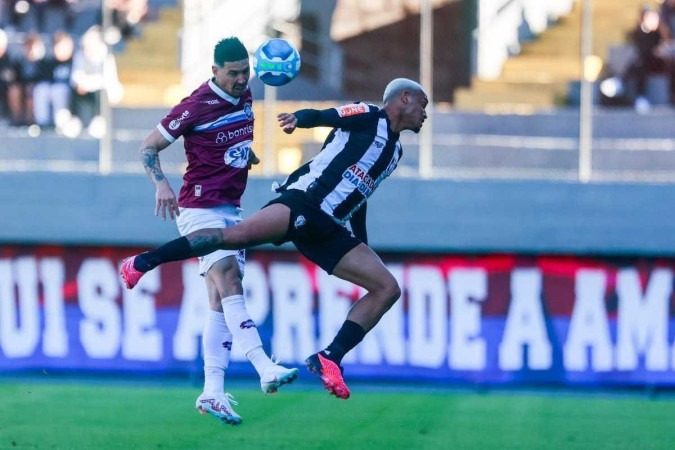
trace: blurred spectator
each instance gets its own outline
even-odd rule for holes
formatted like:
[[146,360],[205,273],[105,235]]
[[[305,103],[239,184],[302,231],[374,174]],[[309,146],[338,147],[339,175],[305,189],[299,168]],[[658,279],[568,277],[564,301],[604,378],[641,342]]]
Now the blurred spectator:
[[5,119],[9,117],[8,94],[9,86],[16,82],[16,70],[9,54],[9,39],[8,35],[4,30],[0,28],[0,118]]
[[665,40],[675,39],[675,0],[662,0],[661,4],[660,13],[660,30],[662,33]]
[[12,3],[12,24],[18,32],[38,33],[40,31],[39,18],[37,9],[34,5],[34,0],[15,0],[9,3]]
[[12,11],[12,4],[11,0],[0,0],[0,27],[3,31],[11,25]]
[[141,22],[148,12],[148,0],[105,0],[107,7],[111,8],[112,16],[112,25],[118,29],[122,38],[127,39],[138,36],[140,31],[139,28]]
[[664,59],[670,76],[671,102],[675,102],[675,0],[663,0],[660,11],[660,30],[662,37],[662,42],[657,51],[657,55]]
[[[4,3],[0,11],[6,14],[7,26],[12,26],[17,32],[42,33],[51,34],[57,31],[61,31],[69,29],[70,23],[72,18],[71,9],[71,5],[80,0],[0,0]],[[0,21],[4,19],[0,16]]]
[[93,26],[82,37],[80,47],[74,56],[71,82],[74,92],[73,111],[81,121],[83,126],[87,127],[90,134],[95,137],[102,137],[105,130],[105,123],[100,114],[101,96],[105,94],[111,104],[117,103],[123,95],[123,88],[118,78],[116,62],[114,56],[109,50],[104,40],[99,26]]
[[76,1],[71,8],[73,12],[73,21],[71,31],[74,36],[81,36],[92,26],[102,24],[102,4],[103,0],[76,0]]
[[636,52],[635,59],[629,67],[625,76],[626,82],[634,82],[636,87],[636,96],[634,104],[637,112],[645,112],[650,109],[650,104],[647,98],[647,86],[648,78],[656,74],[665,74],[665,64],[663,59],[656,55],[656,50],[662,41],[662,36],[659,30],[659,13],[647,5],[641,8],[637,26],[629,33],[629,39]]
[[42,62],[40,69],[42,80],[35,85],[33,93],[34,103],[34,115],[36,123],[42,127],[56,126],[59,130],[70,118],[71,87],[70,83],[74,51],[74,42],[72,37],[64,32],[58,32],[54,35],[53,44],[53,49]]
[[17,125],[27,125],[33,123],[33,89],[36,82],[40,80],[40,68],[46,53],[45,44],[40,35],[32,33],[27,36],[22,46],[22,51],[14,62],[14,66],[16,71],[16,82],[9,86],[8,98],[12,119],[12,124]]
[[69,30],[72,17],[71,5],[78,0],[33,0],[33,6],[37,16],[38,28],[38,32],[51,35],[57,32]]

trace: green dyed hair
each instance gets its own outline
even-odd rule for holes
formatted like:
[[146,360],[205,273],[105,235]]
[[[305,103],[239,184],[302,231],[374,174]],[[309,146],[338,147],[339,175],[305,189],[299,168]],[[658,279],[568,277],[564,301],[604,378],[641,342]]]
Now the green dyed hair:
[[248,52],[240,40],[236,37],[229,37],[219,41],[214,48],[214,63],[219,66],[221,66],[225,63],[238,61],[249,58]]

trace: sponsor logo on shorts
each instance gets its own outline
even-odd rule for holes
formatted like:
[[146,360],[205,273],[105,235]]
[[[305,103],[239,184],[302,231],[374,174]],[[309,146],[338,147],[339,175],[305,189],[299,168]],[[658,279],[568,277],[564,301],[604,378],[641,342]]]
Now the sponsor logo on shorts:
[[240,328],[243,329],[256,328],[256,326],[254,322],[250,319],[248,319],[240,324]]
[[231,351],[232,347],[232,342],[230,341],[226,341],[222,343],[223,348],[224,348]]
[[295,219],[294,226],[297,229],[305,225],[306,221],[305,217],[301,215],[300,215]]
[[368,112],[368,106],[362,103],[357,103],[359,104],[354,104],[344,105],[336,108],[337,111],[340,117],[346,117],[364,113]]

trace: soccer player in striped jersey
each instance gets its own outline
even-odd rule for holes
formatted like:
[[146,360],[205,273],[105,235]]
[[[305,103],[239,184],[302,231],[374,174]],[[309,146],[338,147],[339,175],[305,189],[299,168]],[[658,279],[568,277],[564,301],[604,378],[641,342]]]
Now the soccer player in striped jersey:
[[[230,228],[242,220],[240,212],[240,200],[245,188],[250,167],[258,161],[252,150],[253,124],[252,96],[248,84],[250,74],[249,53],[239,39],[232,37],[219,41],[214,48],[213,76],[171,109],[140,146],[143,165],[156,187],[155,214],[174,219],[182,236],[203,228]],[[232,408],[233,397],[224,391],[224,378],[229,362],[232,344],[240,346],[260,376],[261,389],[267,393],[274,393],[282,385],[297,379],[298,369],[280,366],[265,354],[259,334],[246,308],[242,283],[245,265],[245,251],[239,247],[231,249],[214,249],[199,256],[199,272],[205,278],[210,305],[202,338],[205,380],[203,392],[196,401],[196,407],[200,412],[211,414],[222,422],[237,425],[243,420]],[[178,199],[161,169],[158,153],[182,136],[188,163]]]
[[383,96],[383,108],[364,103],[355,103],[325,110],[306,109],[278,115],[279,124],[285,132],[292,133],[296,128],[333,127],[319,154],[291,174],[276,190],[281,194],[249,218],[231,228],[197,230],[151,251],[128,258],[121,274],[127,285],[133,286],[144,273],[163,263],[203,255],[218,249],[248,248],[265,243],[281,244],[290,240],[301,253],[327,272],[364,288],[367,293],[353,305],[337,335],[325,349],[308,357],[306,361],[309,370],[319,376],[329,393],[346,400],[351,394],[344,381],[340,364],[344,356],[362,340],[400,296],[400,288],[377,254],[369,247],[366,226],[366,201],[383,180],[393,172],[403,154],[398,135],[406,129],[418,133],[426,117],[427,96],[421,85],[409,79],[397,78],[388,83]]

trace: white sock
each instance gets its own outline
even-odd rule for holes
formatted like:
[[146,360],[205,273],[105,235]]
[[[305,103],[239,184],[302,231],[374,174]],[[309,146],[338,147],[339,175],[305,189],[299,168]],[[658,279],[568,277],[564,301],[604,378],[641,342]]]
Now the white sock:
[[233,337],[226,323],[222,312],[210,310],[205,325],[202,338],[202,346],[203,352],[205,381],[204,386],[204,393],[211,394],[222,394],[224,391],[224,380],[225,372],[229,364]]
[[263,349],[261,340],[256,326],[251,319],[245,305],[245,301],[243,295],[234,295],[222,299],[221,302],[225,319],[236,341],[236,345],[241,346],[247,357],[255,368],[259,375],[262,375],[267,368],[274,364],[266,354]]

